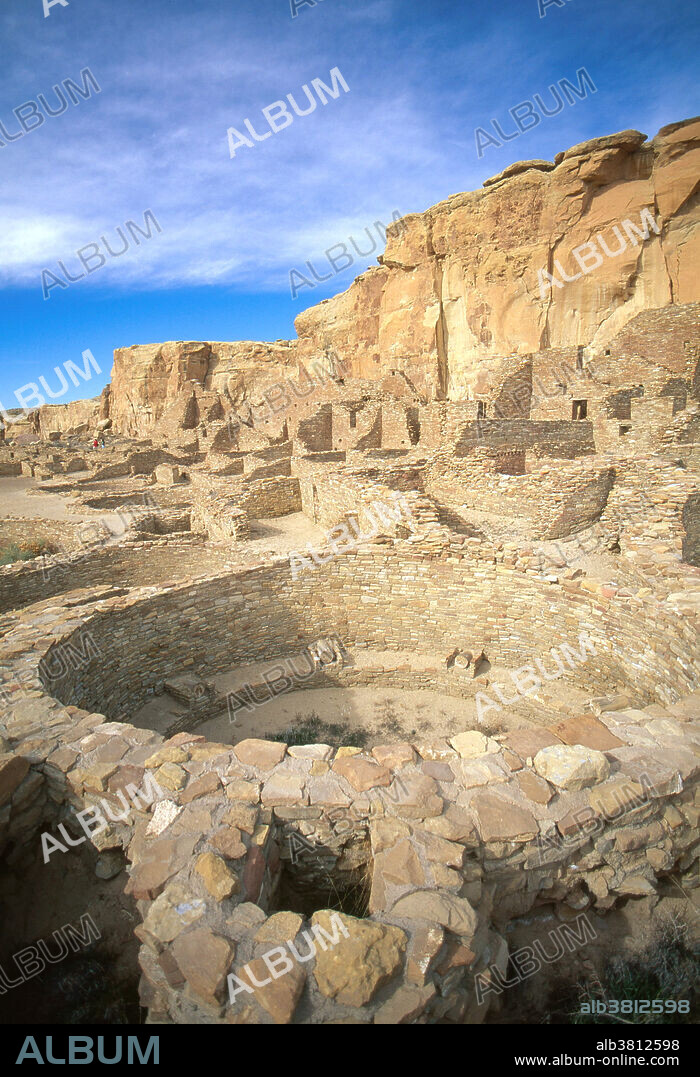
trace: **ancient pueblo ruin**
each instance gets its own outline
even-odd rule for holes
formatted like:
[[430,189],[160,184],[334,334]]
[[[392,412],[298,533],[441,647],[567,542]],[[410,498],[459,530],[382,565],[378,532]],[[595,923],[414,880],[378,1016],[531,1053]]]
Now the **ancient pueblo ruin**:
[[344,292],[299,314],[296,340],[137,344],[116,349],[111,381],[99,398],[6,411],[0,451],[3,546],[41,541],[43,553],[0,568],[0,838],[9,921],[36,879],[72,879],[77,893],[60,940],[51,919],[33,938],[15,939],[21,963],[3,959],[0,1005],[25,1020],[35,972],[84,959],[85,910],[113,960],[111,988],[98,1020],[200,1024],[473,1024],[521,1021],[558,985],[574,990],[626,933],[649,934],[660,914],[686,916],[698,884],[700,525],[700,310],[697,202],[700,120],[685,120],[648,137],[632,129],[576,145],[549,161],[519,161],[484,184],[389,225],[385,253]]

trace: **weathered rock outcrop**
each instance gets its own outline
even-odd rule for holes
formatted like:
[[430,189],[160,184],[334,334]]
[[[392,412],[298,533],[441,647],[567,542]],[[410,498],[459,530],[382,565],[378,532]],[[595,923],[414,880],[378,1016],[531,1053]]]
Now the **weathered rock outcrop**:
[[40,437],[45,438],[52,432],[71,433],[84,433],[87,437],[95,434],[100,424],[109,418],[110,386],[107,386],[100,396],[92,399],[76,401],[65,405],[44,405],[37,410],[34,417],[36,430]]
[[[479,393],[481,375],[495,357],[575,344],[602,346],[641,310],[699,299],[698,178],[700,174],[700,119],[665,126],[650,143],[638,132],[624,132],[577,145],[558,156],[549,171],[539,160],[511,166],[479,191],[455,195],[421,214],[415,214],[390,227],[382,263],[359,277],[346,292],[302,313],[296,320],[301,358],[329,344],[351,363],[355,375],[375,379],[393,368],[403,370],[427,398]],[[613,229],[627,219],[640,228],[641,213],[647,208],[661,231],[645,239],[622,231],[623,249]],[[595,240],[601,262],[583,273],[572,251]],[[572,280],[540,289],[539,269],[561,278],[556,262]],[[598,258],[581,251],[587,266],[595,265]],[[611,255],[599,246],[601,235]]]
[[247,399],[253,387],[261,388],[283,377],[288,369],[292,374],[296,371],[294,344],[289,342],[264,343],[240,341],[231,343],[191,342],[172,342],[115,349],[112,376],[112,400],[110,415],[118,432],[126,436],[147,436],[168,409],[178,405],[186,416],[189,401],[193,395],[193,383],[218,396],[227,410],[240,404]]
[[[101,400],[99,418],[110,416],[116,433],[134,437],[184,430],[219,419],[231,409],[258,402],[265,389],[334,354],[342,360],[350,377],[380,382],[398,371],[424,401],[491,396],[513,371],[513,356],[584,344],[600,350],[642,311],[700,300],[698,205],[700,167],[700,118],[667,126],[650,142],[641,132],[627,131],[581,143],[556,156],[554,163],[536,160],[515,163],[485,183],[483,190],[455,195],[422,213],[409,215],[388,229],[386,253],[343,293],[301,313],[295,322],[299,340],[256,343],[171,342],[116,349],[109,401]],[[66,430],[86,421],[88,402],[41,409],[41,430]]]

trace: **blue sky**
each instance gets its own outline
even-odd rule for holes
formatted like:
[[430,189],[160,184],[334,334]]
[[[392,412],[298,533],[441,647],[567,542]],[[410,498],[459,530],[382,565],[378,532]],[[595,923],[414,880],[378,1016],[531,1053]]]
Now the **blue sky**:
[[[633,127],[652,137],[661,126],[699,113],[695,87],[700,17],[696,0],[567,0],[539,15],[538,0],[432,0],[322,0],[291,15],[290,0],[76,0],[44,14],[43,0],[3,0],[0,22],[3,62],[0,72],[0,121],[9,135],[20,131],[12,110],[43,93],[55,109],[53,87],[89,68],[102,90],[0,148],[2,227],[0,234],[0,400],[6,408],[18,406],[13,391],[42,375],[56,387],[55,368],[91,349],[104,374],[60,397],[61,402],[97,394],[109,379],[114,347],[169,340],[270,340],[296,337],[292,321],[301,310],[345,289],[383,247],[318,287],[290,295],[289,272],[311,259],[320,275],[330,272],[323,251],[352,237],[366,249],[364,229],[400,213],[419,212],[456,192],[473,189],[515,160],[547,157],[585,139]],[[565,77],[572,81],[583,66],[599,91],[506,144],[477,156],[474,130],[495,118],[510,133],[509,109]],[[261,110],[290,93],[304,105],[303,85],[328,76],[338,66],[350,90],[268,139],[229,155],[227,128],[243,130],[246,117],[261,135],[266,129]],[[77,277],[76,251],[106,235],[115,251],[122,246],[116,230],[129,219],[141,224],[149,208],[163,229],[67,288],[42,293],[42,269],[58,273],[59,260]]]

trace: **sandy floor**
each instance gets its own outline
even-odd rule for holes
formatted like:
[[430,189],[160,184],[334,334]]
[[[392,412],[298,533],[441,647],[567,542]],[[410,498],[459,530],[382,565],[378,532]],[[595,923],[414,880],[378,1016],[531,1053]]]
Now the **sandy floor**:
[[[65,521],[78,525],[87,521],[94,523],[96,519],[95,511],[83,512],[72,510],[68,497],[46,491],[31,478],[1,478],[0,483],[0,509],[2,517],[19,517],[27,519],[35,519]],[[99,513],[99,519],[104,520],[114,535],[122,534],[124,528],[123,521],[118,513]]]
[[325,532],[301,512],[277,518],[253,520],[250,526],[250,540],[240,545],[242,550],[249,550],[257,555],[265,552],[286,553],[293,549],[304,553],[306,545],[310,543],[314,546],[322,545],[325,541]]
[[86,519],[87,515],[70,512],[66,498],[57,495],[41,492],[34,479],[22,477],[11,477],[9,478],[0,478],[0,511],[3,517],[12,516],[35,519],[80,521]]
[[[475,727],[475,702],[428,691],[408,691],[400,689],[322,688],[292,692],[258,706],[252,711],[238,709],[236,723],[232,725],[226,713],[197,726],[196,733],[216,743],[236,743],[250,737],[267,738],[311,723],[315,731],[309,738],[338,746],[342,744],[357,746],[356,733],[364,744],[377,744],[401,740],[407,737],[432,739]],[[133,725],[150,728],[166,725],[182,712],[170,696],[160,696],[150,702],[132,718]]]
[[[496,666],[489,671],[489,682],[500,684],[511,704],[482,710],[480,720],[475,697],[478,690],[499,702],[491,687],[481,683],[472,686],[474,698],[462,698],[434,690],[409,690],[387,684],[380,687],[299,688],[252,707],[236,707],[234,725],[225,711],[196,727],[196,732],[220,743],[236,743],[249,737],[293,736],[297,743],[325,742],[336,746],[348,744],[358,747],[407,739],[434,739],[452,736],[464,730],[478,729],[490,735],[510,731],[528,724],[542,725],[586,711],[591,694],[564,677],[546,684],[531,698],[514,694],[509,670]],[[149,728],[165,734],[174,721],[187,713],[185,707],[167,693],[153,697],[129,719],[138,727]],[[242,691],[247,683],[260,684],[263,673],[275,663],[268,661],[235,668],[211,678],[220,699],[231,693],[240,693],[239,700],[250,698]],[[427,669],[436,667],[436,655],[412,656],[392,652],[360,651],[352,654],[353,665],[392,669],[402,657],[416,669],[424,663]],[[294,658],[294,669],[304,670],[303,660]]]

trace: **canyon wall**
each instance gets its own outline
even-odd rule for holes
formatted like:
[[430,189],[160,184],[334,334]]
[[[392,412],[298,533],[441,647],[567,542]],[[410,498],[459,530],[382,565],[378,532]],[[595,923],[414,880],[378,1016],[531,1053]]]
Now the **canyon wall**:
[[[229,343],[203,342],[170,342],[161,344],[139,345],[115,350],[110,411],[115,430],[124,435],[136,437],[148,435],[173,406],[186,414],[193,393],[192,382],[212,396],[208,403],[210,409],[219,401],[224,412],[247,401],[253,386],[259,391],[290,373],[296,373],[295,344],[288,342],[264,343],[241,341]],[[177,414],[176,422],[180,425],[188,420]]]
[[349,376],[382,383],[396,370],[422,400],[495,398],[517,367],[513,357],[579,345],[601,349],[641,312],[700,300],[698,205],[700,166],[700,118],[666,126],[651,142],[640,132],[627,131],[585,142],[557,155],[554,162],[528,161],[513,164],[477,191],[455,195],[420,214],[411,214],[388,228],[386,253],[344,292],[301,313],[295,321],[298,340],[273,342],[171,342],[116,349],[110,391],[97,402],[41,408],[40,433],[71,428],[109,415],[116,433],[137,437],[195,426],[257,401],[273,383],[298,377],[299,370],[334,354],[344,362]]
[[[351,362],[354,375],[374,379],[392,368],[404,371],[426,399],[468,396],[485,391],[500,372],[499,357],[570,345],[604,345],[639,311],[700,299],[698,205],[700,166],[700,119],[664,127],[650,143],[640,132],[628,131],[586,142],[557,155],[555,162],[519,162],[487,182],[482,190],[453,196],[421,214],[410,215],[388,229],[386,254],[344,293],[302,313],[296,321],[301,357],[329,344]],[[593,241],[599,253],[581,250],[584,271],[572,251]],[[652,216],[660,233],[641,221],[644,209]],[[547,271],[560,283],[556,284],[543,275],[541,288],[539,270]],[[622,225],[629,220],[642,235]]]

